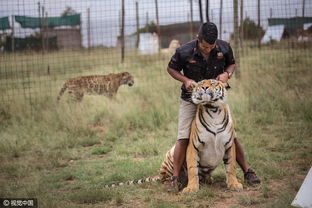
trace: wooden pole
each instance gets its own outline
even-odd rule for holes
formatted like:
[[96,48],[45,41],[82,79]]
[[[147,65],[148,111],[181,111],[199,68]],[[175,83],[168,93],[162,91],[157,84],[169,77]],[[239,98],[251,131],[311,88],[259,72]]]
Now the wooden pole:
[[122,4],[121,19],[121,63],[125,62],[124,61],[125,53],[125,39],[124,35],[125,33],[124,29],[125,23],[125,2],[126,1],[122,0]]
[[161,46],[161,36],[160,32],[161,34],[159,21],[158,6],[158,0],[155,0],[155,8],[156,16],[157,28],[157,32],[158,38],[159,48],[158,48],[160,52]]
[[202,8],[202,4],[201,0],[197,1],[199,2],[199,10],[200,18],[200,22],[203,23],[203,19]]
[[45,44],[44,37],[45,39],[45,35],[44,32],[45,34],[44,27],[44,8],[42,5],[42,14],[41,12],[42,17],[40,18],[41,32],[42,46],[42,50],[43,54],[45,50],[45,46],[44,42]]
[[12,25],[11,40],[11,49],[13,53],[15,49],[15,42],[14,38],[15,32],[15,27],[14,29],[15,25],[14,27],[15,18],[13,14],[12,17]]
[[209,0],[206,0],[206,18],[207,22],[211,21],[209,19]]
[[239,42],[238,35],[239,37],[238,22],[238,0],[233,0],[234,10],[234,41],[235,59],[235,69],[236,67],[235,73],[235,75],[238,79],[240,76],[240,61],[239,46]]
[[39,1],[38,3],[38,8],[39,22],[39,29],[41,35],[41,6]]
[[46,49],[48,52],[49,48],[49,33],[48,18],[48,12],[45,12],[45,27],[46,31],[45,29],[46,33],[46,37],[45,42]]
[[136,3],[136,24],[137,30],[136,45],[137,50],[139,47],[140,38],[139,27],[139,6],[137,0]]
[[260,0],[256,1],[258,2],[257,8],[258,12],[257,11],[258,15],[258,25],[257,23],[258,27],[258,48],[261,48],[261,44],[260,29],[260,15],[261,17],[260,12]]
[[193,18],[193,0],[190,0],[190,27],[191,39],[195,38],[194,37],[194,33]]
[[220,0],[220,7],[219,22],[220,26],[219,27],[219,32],[220,30],[219,34],[221,35],[219,35],[220,39],[222,39],[222,35],[223,31],[222,26],[222,16],[223,4],[223,0]]
[[243,14],[244,8],[243,9],[244,0],[241,0],[240,3],[240,30],[239,32],[240,38],[239,37],[240,42],[240,46],[242,50],[243,48],[243,30],[244,30],[243,26],[244,18]]
[[302,17],[306,16],[305,15],[305,0],[303,0],[303,1],[302,5],[303,3],[302,12]]
[[149,15],[147,11],[146,13],[146,25],[148,25],[149,21]]
[[88,17],[87,23],[87,27],[88,41],[88,49],[92,48],[91,47],[91,30],[90,15],[90,8],[88,8],[87,11],[87,19]]

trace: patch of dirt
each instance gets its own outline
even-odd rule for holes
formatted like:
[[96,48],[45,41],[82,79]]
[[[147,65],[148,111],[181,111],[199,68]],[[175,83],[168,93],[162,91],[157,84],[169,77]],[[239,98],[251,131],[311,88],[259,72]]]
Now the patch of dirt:
[[226,192],[220,194],[219,199],[212,207],[213,208],[228,208],[239,207],[243,203],[239,200],[243,197],[247,198],[253,198],[258,197],[262,195],[261,190],[261,185],[257,185],[259,186],[249,187],[244,187],[244,190],[240,192],[230,191],[227,190]]

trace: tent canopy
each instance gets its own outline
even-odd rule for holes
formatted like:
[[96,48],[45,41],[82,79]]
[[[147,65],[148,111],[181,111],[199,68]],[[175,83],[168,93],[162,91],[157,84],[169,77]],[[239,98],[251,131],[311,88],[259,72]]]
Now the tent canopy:
[[35,17],[19,16],[15,16],[15,21],[20,23],[21,27],[26,28],[36,28],[47,27],[52,28],[60,26],[73,26],[80,25],[80,14],[76,14],[74,15],[65,16],[59,17],[53,17],[41,18]]
[[4,17],[0,18],[0,30],[2,30],[11,29],[9,21],[9,18],[7,17]]

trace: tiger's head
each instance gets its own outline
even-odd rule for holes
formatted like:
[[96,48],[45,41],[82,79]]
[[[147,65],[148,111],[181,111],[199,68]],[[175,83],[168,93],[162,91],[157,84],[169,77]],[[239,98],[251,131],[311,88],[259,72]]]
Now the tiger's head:
[[225,85],[220,81],[218,81],[214,79],[209,79],[207,80],[203,80],[197,83],[196,82],[192,83],[192,89],[193,87],[192,96],[192,100],[194,104],[200,104],[204,105],[208,104],[214,106],[220,106],[226,104],[227,100],[227,95]]
[[134,83],[134,79],[132,75],[128,72],[122,72],[120,75],[120,84],[125,84],[129,86],[132,86]]

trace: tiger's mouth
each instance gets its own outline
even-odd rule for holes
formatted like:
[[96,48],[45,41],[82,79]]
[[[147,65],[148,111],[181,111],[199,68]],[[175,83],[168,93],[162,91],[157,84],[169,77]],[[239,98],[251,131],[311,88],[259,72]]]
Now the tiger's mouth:
[[[194,93],[192,94],[192,98],[191,98],[193,103],[195,104],[206,105],[206,104],[213,105],[219,105],[224,102],[222,101],[223,99],[221,95],[221,97],[210,91],[204,91],[206,92],[201,91],[200,92]],[[221,103],[218,102],[221,100]]]
[[128,82],[128,86],[130,86],[130,87],[134,85],[134,82]]
[[213,99],[213,93],[205,92],[196,92],[198,93],[193,93],[192,96],[192,101],[197,104],[204,103],[212,103],[216,101],[217,100]]

